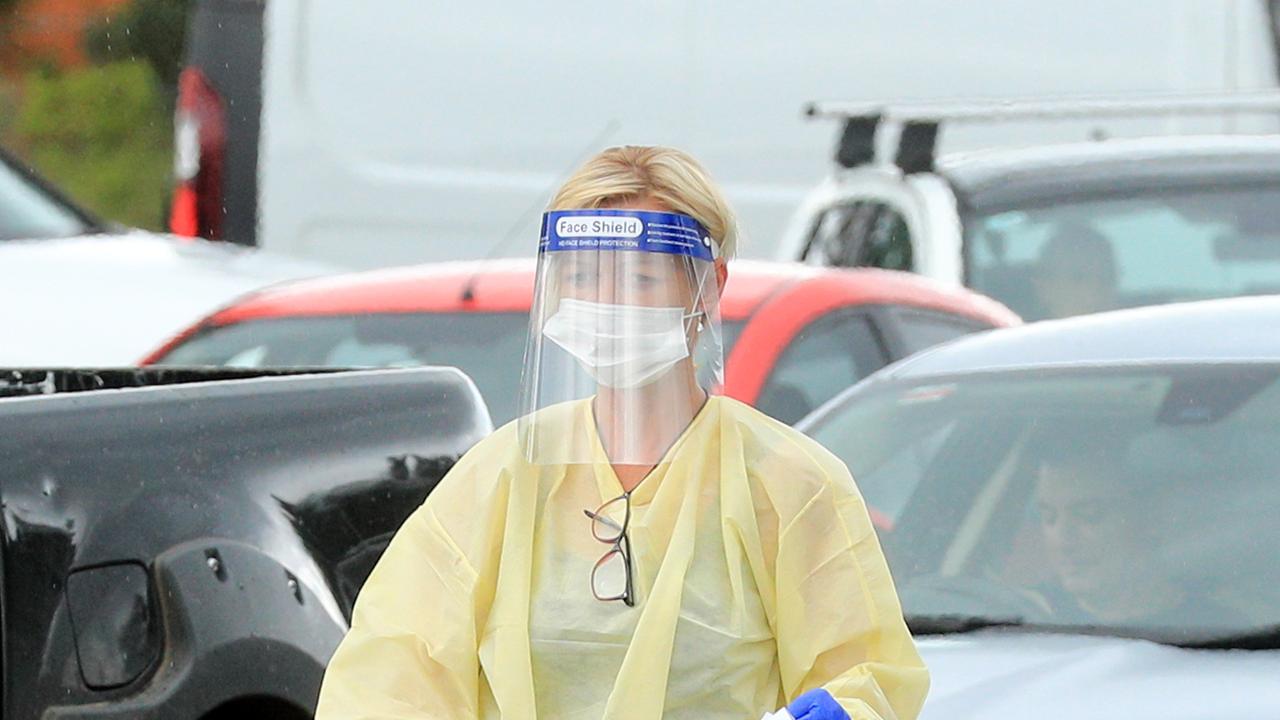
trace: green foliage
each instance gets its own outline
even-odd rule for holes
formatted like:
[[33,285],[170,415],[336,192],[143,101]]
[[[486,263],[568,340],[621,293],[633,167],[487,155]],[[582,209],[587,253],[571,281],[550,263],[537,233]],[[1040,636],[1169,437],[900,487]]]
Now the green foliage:
[[0,75],[0,144],[4,144],[4,142],[10,135],[12,127],[16,119],[19,100],[18,87]]
[[149,63],[165,89],[176,88],[177,79],[182,67],[186,32],[191,0],[134,0],[123,12],[95,23],[86,30],[84,41],[86,50],[90,57],[100,63],[142,59]]
[[[100,66],[63,72],[51,66],[37,67],[18,87],[0,78],[0,144],[17,153],[76,200],[102,217],[141,227],[162,229],[171,179],[172,110],[182,59],[190,0],[134,0],[124,10],[89,27],[84,37],[87,52]],[[0,0],[0,37],[7,17],[23,0]]]
[[78,201],[101,216],[130,225],[159,229],[163,224],[164,201],[170,185],[171,149],[171,116],[150,66],[140,61],[114,63],[50,76],[32,74],[27,78],[24,101],[12,129],[19,146],[26,149],[26,159],[42,173]]

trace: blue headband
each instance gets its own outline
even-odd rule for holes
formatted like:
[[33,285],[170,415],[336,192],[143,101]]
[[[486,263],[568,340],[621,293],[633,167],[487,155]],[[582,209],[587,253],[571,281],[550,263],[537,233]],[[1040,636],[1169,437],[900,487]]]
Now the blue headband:
[[692,217],[676,213],[614,209],[552,210],[543,214],[539,253],[577,250],[650,252],[684,256],[712,262],[717,254],[716,244],[704,227]]

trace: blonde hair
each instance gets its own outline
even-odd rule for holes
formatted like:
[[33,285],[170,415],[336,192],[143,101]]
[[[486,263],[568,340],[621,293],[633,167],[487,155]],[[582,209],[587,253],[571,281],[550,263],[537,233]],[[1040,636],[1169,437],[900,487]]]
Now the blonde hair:
[[660,202],[676,212],[688,215],[699,221],[719,245],[721,257],[727,260],[734,256],[737,244],[736,220],[728,203],[702,166],[686,152],[664,146],[621,146],[606,149],[589,160],[570,177],[551,200],[548,210],[597,208],[648,197]]

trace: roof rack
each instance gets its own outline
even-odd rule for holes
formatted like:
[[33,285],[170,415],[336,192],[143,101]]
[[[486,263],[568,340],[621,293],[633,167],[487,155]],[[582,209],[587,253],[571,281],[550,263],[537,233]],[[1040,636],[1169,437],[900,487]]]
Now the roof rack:
[[1073,98],[1042,98],[969,100],[937,102],[813,102],[805,106],[804,113],[809,118],[843,119],[845,124],[835,157],[837,164],[847,168],[872,162],[875,158],[875,137],[881,123],[902,126],[895,164],[907,173],[932,171],[934,151],[940,124],[966,124],[1127,117],[1218,115],[1241,113],[1280,113],[1280,91],[1256,91],[1235,93],[1108,96],[1089,96]]

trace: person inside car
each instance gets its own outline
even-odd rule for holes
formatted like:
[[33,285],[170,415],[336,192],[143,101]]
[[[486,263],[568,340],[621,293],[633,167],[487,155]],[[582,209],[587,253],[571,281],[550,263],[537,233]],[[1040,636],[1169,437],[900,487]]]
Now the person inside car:
[[1104,235],[1088,225],[1073,222],[1060,225],[1054,230],[1041,249],[1034,271],[1034,287],[1044,318],[1059,318],[1104,311],[1117,308],[1118,272],[1114,251],[1110,242]]
[[1121,453],[1083,442],[1058,444],[1060,451],[1041,459],[1036,477],[1035,492],[1041,531],[1054,579],[1036,588],[1050,607],[1055,622],[1128,627],[1209,627],[1240,622],[1236,612],[1177,579],[1161,550],[1168,533],[1180,524],[1174,517],[1179,494],[1194,493],[1196,478],[1171,474],[1162,476],[1135,471]]

